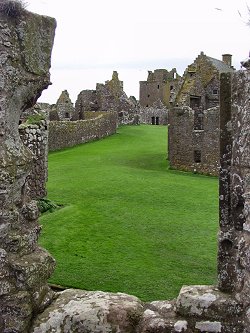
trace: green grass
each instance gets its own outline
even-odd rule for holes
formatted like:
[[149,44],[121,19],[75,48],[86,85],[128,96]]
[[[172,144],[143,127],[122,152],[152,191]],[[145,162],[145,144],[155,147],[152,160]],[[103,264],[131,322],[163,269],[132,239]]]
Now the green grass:
[[167,127],[142,125],[120,127],[117,134],[103,140],[82,145],[69,149],[49,154],[49,167],[48,198],[66,206],[50,214],[45,214],[39,219],[44,228],[40,242],[56,258],[57,267],[50,281],[57,284],[89,290],[119,291],[135,295],[145,301],[175,298],[183,284],[213,284],[216,280],[216,255],[218,208],[218,178],[170,170],[166,159],[167,143]]

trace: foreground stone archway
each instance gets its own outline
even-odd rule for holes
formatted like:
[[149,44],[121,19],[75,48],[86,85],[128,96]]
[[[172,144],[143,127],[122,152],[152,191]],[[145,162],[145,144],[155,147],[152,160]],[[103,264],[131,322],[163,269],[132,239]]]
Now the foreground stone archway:
[[[33,14],[19,7],[14,11],[8,11],[0,6],[0,64],[1,68],[0,91],[0,177],[1,181],[0,198],[0,332],[6,333],[15,332],[23,333],[28,332],[40,333],[51,332],[103,332],[172,333],[176,332],[189,333],[207,332],[238,333],[250,333],[250,236],[250,160],[249,63],[245,64],[247,70],[238,72],[232,76],[226,75],[221,77],[221,157],[220,188],[220,224],[218,266],[218,286],[184,286],[176,301],[157,301],[146,304],[133,296],[96,291],[68,290],[55,294],[48,287],[47,280],[53,271],[55,264],[54,259],[44,250],[37,245],[40,229],[36,204],[28,196],[26,178],[32,165],[32,154],[22,143],[19,136],[18,127],[21,112],[33,105],[42,92],[50,83],[49,78],[50,58],[56,24],[54,19]],[[6,6],[14,1],[3,0]]]

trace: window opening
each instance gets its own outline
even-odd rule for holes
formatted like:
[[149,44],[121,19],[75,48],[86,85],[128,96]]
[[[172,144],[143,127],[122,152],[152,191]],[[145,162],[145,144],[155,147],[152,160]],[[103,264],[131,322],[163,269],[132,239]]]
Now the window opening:
[[194,162],[197,163],[201,163],[201,151],[199,150],[194,150]]
[[199,108],[201,104],[201,97],[199,96],[190,96],[190,106],[192,109],[197,108]]

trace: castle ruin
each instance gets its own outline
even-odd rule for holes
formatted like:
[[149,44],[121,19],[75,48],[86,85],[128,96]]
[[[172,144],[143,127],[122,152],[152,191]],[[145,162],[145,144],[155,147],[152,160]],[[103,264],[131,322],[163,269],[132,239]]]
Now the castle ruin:
[[219,123],[219,107],[215,107],[204,111],[202,119],[202,128],[195,118],[197,115],[194,110],[187,106],[185,107],[173,108],[169,113],[168,144],[168,157],[171,168],[186,171],[201,173],[214,176],[218,175],[219,165],[219,140],[220,136]]
[[181,75],[180,77],[174,67],[170,72],[165,69],[157,69],[153,72],[148,70],[148,76],[147,81],[140,81],[140,91],[139,102],[141,107],[140,112],[140,119],[142,123],[156,125],[168,125],[168,111],[171,106],[173,102],[181,80]]
[[181,77],[178,74],[174,67],[170,72],[165,69],[157,69],[153,72],[148,70],[148,76],[147,81],[140,81],[140,93],[139,102],[142,107],[149,107],[153,106],[155,102],[161,101],[163,105],[169,108],[174,99]]
[[173,108],[169,112],[169,130],[168,137],[169,139],[168,152],[169,163],[171,168],[188,171],[197,172],[213,175],[218,175],[219,169],[219,110],[220,88],[220,75],[223,73],[232,73],[234,70],[231,65],[231,55],[223,55],[222,61],[206,56],[202,51],[192,64],[188,66],[183,76],[182,82],[173,104]]
[[118,116],[118,120],[119,124],[138,124],[139,119],[136,100],[133,98],[128,98],[126,94],[123,90],[123,82],[119,80],[118,74],[115,70],[112,75],[112,79],[105,82],[105,84],[97,83],[96,86],[96,90],[84,90],[79,93],[76,103],[75,102],[76,113],[80,119],[84,119],[84,113],[88,111],[92,111],[94,112],[99,111],[103,112],[108,111],[113,111],[117,112]]
[[126,333],[250,333],[250,267],[249,262],[250,250],[250,152],[249,123],[250,61],[245,63],[246,70],[221,75],[220,96],[220,157],[221,161],[220,174],[220,230],[218,240],[218,286],[183,286],[177,300],[143,303],[138,298],[124,294],[95,291],[88,291],[69,289],[55,294],[48,286],[47,281],[55,266],[53,258],[36,244],[41,229],[37,222],[38,214],[36,203],[26,194],[27,178],[32,166],[32,155],[29,149],[23,145],[19,135],[18,126],[22,111],[33,105],[41,93],[49,84],[50,57],[56,24],[54,19],[33,14],[21,9],[14,13],[15,19],[4,11],[0,11],[1,66],[2,78],[0,97],[0,138],[1,142],[0,173],[1,180],[0,199],[1,210],[0,221],[1,232],[0,239],[0,333],[98,332],[105,333],[115,332]]
[[63,90],[56,103],[55,108],[58,115],[59,120],[64,121],[71,120],[75,120],[76,116],[75,115],[75,109],[73,104],[69,96],[69,94],[67,90]]

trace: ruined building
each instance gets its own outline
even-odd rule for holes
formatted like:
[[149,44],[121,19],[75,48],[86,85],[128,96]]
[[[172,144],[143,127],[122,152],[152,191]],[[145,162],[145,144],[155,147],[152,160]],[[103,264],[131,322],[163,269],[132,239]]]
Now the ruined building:
[[188,106],[193,109],[197,109],[206,110],[213,107],[218,106],[219,102],[220,90],[219,85],[219,78],[221,73],[233,72],[234,69],[232,68],[231,61],[232,56],[228,54],[222,55],[222,61],[213,58],[208,56],[201,52],[191,65],[188,66],[183,76],[182,81],[174,102],[174,106]]
[[73,120],[74,118],[74,113],[75,111],[73,103],[72,103],[67,90],[64,90],[59,97],[55,106],[56,111],[58,115],[59,120]]
[[177,73],[174,67],[170,72],[165,69],[157,69],[153,72],[149,70],[147,81],[140,81],[140,95],[139,100],[141,108],[140,111],[140,119],[142,123],[150,124],[155,125],[168,125],[168,110],[171,106],[179,86],[181,77]]
[[76,113],[80,119],[84,119],[84,112],[89,111],[116,111],[118,114],[118,119],[120,124],[138,124],[138,113],[136,100],[133,98],[128,98],[126,94],[123,90],[123,82],[118,79],[118,73],[114,70],[112,77],[112,79],[107,81],[103,84],[97,83],[96,86],[96,90],[85,90],[81,91],[79,95],[75,104]]
[[168,144],[168,156],[170,167],[179,170],[197,172],[215,176],[218,175],[219,165],[219,107],[212,108],[203,112],[202,127],[203,128],[196,126],[195,112],[196,111],[187,106],[186,107],[174,108],[169,112]]
[[75,120],[76,117],[75,110],[74,106],[70,98],[69,94],[67,90],[63,90],[65,91],[62,91],[56,103],[56,104],[41,103],[37,103],[30,111],[29,109],[29,113],[34,112],[34,111],[38,113],[44,114],[48,120],[55,121],[70,121]]
[[219,78],[221,73],[231,73],[234,71],[231,65],[231,55],[223,55],[223,61],[218,60],[207,56],[203,52],[195,59],[194,63],[188,66],[184,74],[181,85],[176,97],[174,105],[177,106],[169,111],[169,138],[168,155],[170,166],[175,169],[198,172],[213,175],[218,175],[219,161],[219,111],[220,83]]
[[148,70],[148,76],[147,81],[140,81],[140,94],[139,101],[141,106],[146,107],[150,107],[159,101],[164,105],[169,108],[173,99],[174,94],[175,95],[178,84],[181,78],[177,73],[176,69],[174,67],[170,72],[165,69],[157,69],[153,72]]
[[140,107],[140,123],[144,124],[161,125],[168,125],[169,119],[169,111],[165,105],[160,101],[156,101],[152,106],[144,107]]

